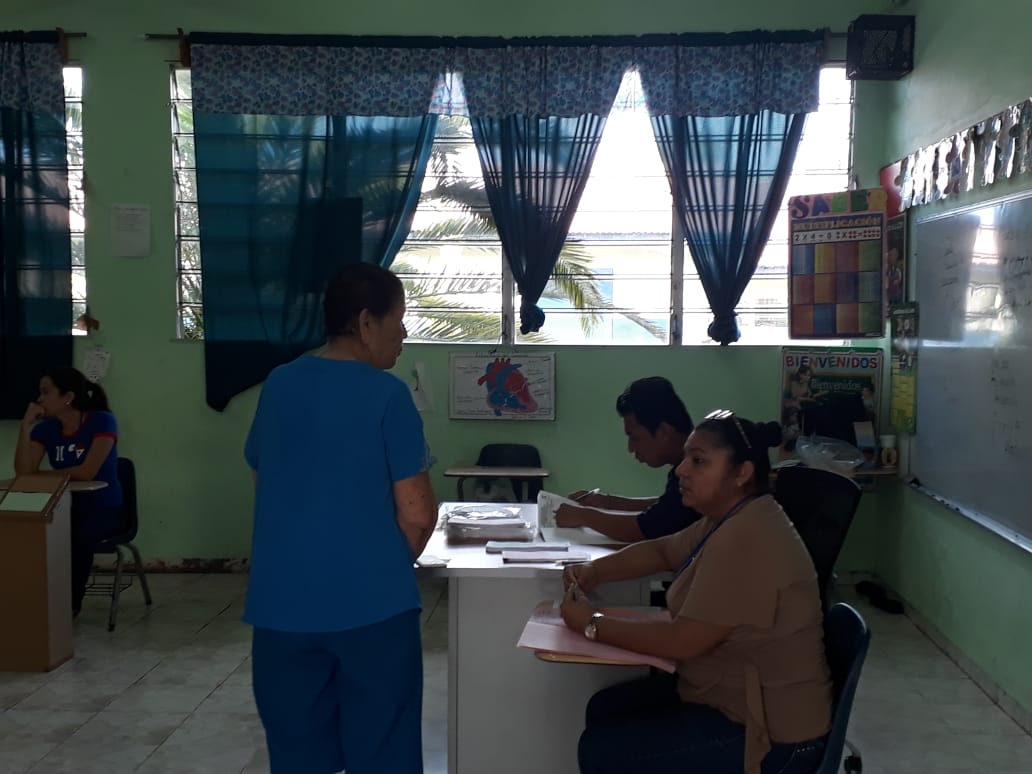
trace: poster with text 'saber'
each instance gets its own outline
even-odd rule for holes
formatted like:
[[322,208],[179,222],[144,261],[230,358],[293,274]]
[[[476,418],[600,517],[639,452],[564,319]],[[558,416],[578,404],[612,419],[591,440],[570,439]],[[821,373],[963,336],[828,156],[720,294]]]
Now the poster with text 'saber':
[[885,293],[885,277],[883,271],[886,193],[880,188],[791,197],[789,201],[789,332],[793,339],[844,339],[882,336],[884,327]]

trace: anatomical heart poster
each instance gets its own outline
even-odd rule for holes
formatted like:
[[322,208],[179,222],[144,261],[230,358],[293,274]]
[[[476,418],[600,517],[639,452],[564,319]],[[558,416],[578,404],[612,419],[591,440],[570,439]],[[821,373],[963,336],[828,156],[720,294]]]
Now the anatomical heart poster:
[[523,355],[517,353],[495,354],[462,354],[452,353],[450,357],[450,380],[449,417],[455,419],[486,419],[555,420],[555,357],[554,353]]

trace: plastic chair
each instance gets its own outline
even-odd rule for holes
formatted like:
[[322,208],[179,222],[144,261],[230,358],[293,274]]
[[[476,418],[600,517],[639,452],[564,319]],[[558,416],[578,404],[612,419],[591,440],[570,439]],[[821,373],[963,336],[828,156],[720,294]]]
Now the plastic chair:
[[[538,450],[535,446],[526,444],[502,443],[486,444],[481,449],[476,464],[485,467],[520,467],[541,468],[541,458]],[[537,495],[542,488],[541,479],[527,479],[510,478],[512,488],[518,499],[523,502],[536,502]]]
[[833,683],[832,721],[822,761],[815,774],[836,774],[845,749],[849,748],[849,754],[843,762],[843,769],[851,774],[862,772],[862,760],[859,753],[846,739],[847,728],[855,695],[863,664],[869,647],[870,633],[864,619],[856,609],[845,603],[837,603],[825,614],[824,627],[825,649]]
[[823,608],[827,612],[833,590],[834,568],[859,504],[862,491],[854,480],[833,472],[799,465],[780,469],[776,480],[774,496],[786,513],[809,552],[817,573]]
[[[94,573],[93,580],[88,589],[88,594],[111,594],[111,602],[108,625],[108,632],[115,630],[120,595],[122,591],[132,585],[133,576],[123,577],[124,556],[123,549],[127,549],[132,554],[136,576],[139,580],[146,606],[152,605],[152,599],[144,570],[141,554],[133,542],[138,530],[138,519],[135,465],[129,458],[119,457],[117,461],[119,481],[123,492],[123,508],[124,520],[122,532],[98,543],[94,553],[116,554],[115,567],[113,573],[106,572]],[[98,579],[110,576],[110,581]]]

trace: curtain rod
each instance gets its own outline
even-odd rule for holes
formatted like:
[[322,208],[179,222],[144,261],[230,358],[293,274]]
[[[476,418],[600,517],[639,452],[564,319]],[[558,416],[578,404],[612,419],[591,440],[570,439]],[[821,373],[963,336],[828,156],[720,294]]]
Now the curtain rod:
[[[178,33],[146,33],[142,35],[143,39],[150,41],[179,40],[184,34],[181,28]],[[837,39],[844,39],[848,36],[846,32],[829,32],[827,37]],[[66,33],[71,37],[79,36],[79,33]],[[81,33],[82,37],[85,37],[85,33]]]

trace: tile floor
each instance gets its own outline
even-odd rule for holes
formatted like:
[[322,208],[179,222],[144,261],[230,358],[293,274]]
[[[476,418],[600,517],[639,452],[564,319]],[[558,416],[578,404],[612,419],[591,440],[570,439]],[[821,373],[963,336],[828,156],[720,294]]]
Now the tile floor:
[[[135,587],[126,593],[115,634],[106,633],[106,599],[89,597],[76,626],[76,658],[49,674],[0,674],[0,773],[54,774],[64,772],[117,774],[121,772],[222,774],[267,771],[262,732],[250,695],[249,629],[240,622],[246,578],[238,575],[155,575],[151,577],[155,606],[147,613]],[[849,737],[863,752],[864,774],[913,774],[917,772],[1015,774],[1032,772],[1032,739],[982,694],[976,686],[904,617],[889,616],[860,603],[874,636],[855,707]],[[425,770],[429,774],[446,773],[447,663],[447,593],[441,582],[424,585],[425,710],[424,715]]]

